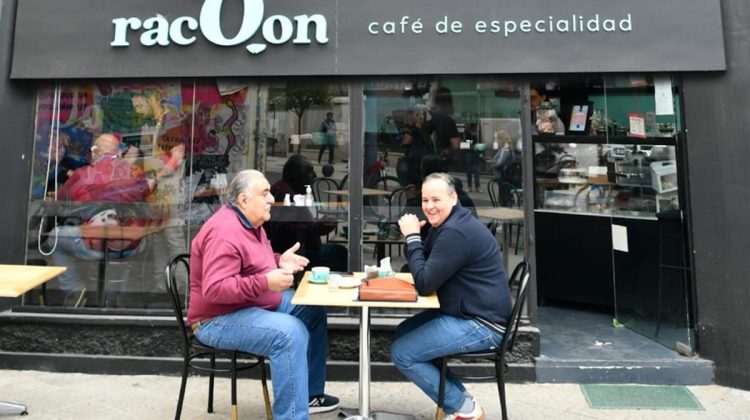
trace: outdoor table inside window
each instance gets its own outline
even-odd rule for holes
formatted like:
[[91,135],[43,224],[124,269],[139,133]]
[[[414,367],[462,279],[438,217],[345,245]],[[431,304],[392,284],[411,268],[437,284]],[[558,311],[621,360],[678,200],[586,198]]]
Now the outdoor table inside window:
[[524,212],[519,209],[504,207],[480,207],[476,208],[478,217],[494,219],[502,223],[503,227],[503,243],[502,248],[503,260],[507,272],[509,261],[510,235],[508,234],[509,224],[515,221],[519,221],[524,219]]
[[[360,325],[359,382],[359,415],[365,418],[370,418],[370,401],[369,397],[370,379],[370,334],[369,327],[370,321],[369,308],[415,308],[420,309],[439,308],[439,302],[436,293],[426,296],[419,296],[417,302],[358,301],[357,296],[358,288],[340,288],[334,291],[329,290],[328,284],[314,284],[309,282],[310,272],[306,272],[292,299],[292,303],[296,305],[306,305],[344,307],[357,307],[361,308]],[[396,277],[412,282],[414,281],[410,273],[395,273]],[[364,278],[364,273],[353,273],[354,278]],[[373,418],[377,418],[377,413],[373,413]]]
[[[18,297],[30,290],[56,277],[65,271],[67,267],[51,266],[4,265],[0,265],[0,297],[8,297],[13,298]],[[26,406],[19,404],[7,402],[0,402],[0,414],[26,414]]]
[[[377,261],[381,261],[385,256],[385,245],[400,245],[404,243],[404,238],[399,232],[397,237],[386,236],[384,237],[378,238],[377,234],[366,234],[362,236],[362,244],[374,244],[376,247],[376,255]],[[339,243],[344,244],[348,243],[348,237],[342,234],[338,234],[333,237],[328,239],[328,243]]]
[[[377,196],[381,195],[386,196],[392,195],[393,191],[369,188],[362,188],[362,196]],[[349,196],[349,190],[329,190],[324,192],[329,194]]]

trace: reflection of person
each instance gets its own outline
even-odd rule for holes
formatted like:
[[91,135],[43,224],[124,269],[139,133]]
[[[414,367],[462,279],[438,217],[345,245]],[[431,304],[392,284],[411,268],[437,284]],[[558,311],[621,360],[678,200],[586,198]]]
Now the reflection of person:
[[438,87],[436,91],[432,102],[433,106],[427,114],[425,125],[425,131],[426,137],[432,139],[433,145],[437,154],[443,157],[448,161],[452,152],[459,150],[460,144],[460,139],[457,127],[452,115],[454,111],[451,91],[446,87]]
[[420,170],[422,159],[426,156],[434,154],[434,149],[427,139],[424,132],[424,117],[423,113],[408,109],[405,113],[406,120],[402,121],[403,117],[398,115],[396,124],[398,125],[401,140],[400,144],[403,148],[404,152],[404,158],[406,162],[406,169],[405,173],[399,174],[400,179],[408,184],[412,184],[416,185],[421,183]]
[[329,157],[328,164],[334,164],[334,149],[336,142],[336,127],[332,112],[328,112],[325,119],[321,122],[320,131],[322,135],[320,148],[318,158],[318,163],[321,163],[321,159],[327,147],[329,151]]
[[[181,182],[184,165],[185,147],[182,125],[183,116],[175,106],[164,101],[162,91],[154,86],[135,92],[131,100],[134,110],[143,124],[141,128],[142,139],[140,152],[144,155],[143,167],[149,173],[154,173],[159,187],[149,198],[149,203],[160,213],[159,217],[166,228],[152,236],[150,249],[152,257],[150,275],[154,279],[163,277],[164,261],[171,256],[187,250],[187,242],[182,227],[185,223],[176,217],[178,204],[181,198]],[[157,288],[163,288],[163,282],[156,282]],[[131,154],[132,148],[126,154]]]
[[[159,175],[164,176],[178,169],[182,163],[185,152],[185,146],[180,136],[164,135],[174,128],[179,129],[183,117],[177,108],[164,102],[161,91],[156,88],[147,88],[135,93],[131,99],[134,111],[143,122],[142,131],[143,136],[150,136],[150,141],[157,140],[153,144],[154,151],[145,150],[141,151],[159,158],[163,162],[156,170],[160,171]],[[148,143],[142,140],[142,146]]]
[[491,161],[491,167],[493,172],[493,176],[498,182],[503,181],[509,181],[509,174],[510,166],[513,160],[514,151],[511,136],[504,130],[499,130],[494,133],[494,139],[501,145],[495,153]]
[[466,163],[467,188],[470,193],[472,190],[472,179],[474,182],[474,191],[478,192],[482,192],[480,188],[480,176],[481,166],[484,159],[484,144],[479,145],[475,129],[477,124],[471,123],[465,124],[464,133],[464,141],[470,141],[469,148],[465,151]]
[[[427,221],[420,221],[415,214],[406,214],[399,219],[399,226],[406,239],[406,254],[417,291],[422,295],[437,292],[441,308],[424,311],[404,321],[397,327],[391,353],[392,359],[397,368],[437,403],[440,371],[433,362],[436,358],[457,353],[485,350],[499,347],[504,333],[504,327],[511,313],[511,303],[503,261],[496,241],[488,229],[459,204],[453,178],[446,173],[436,173],[427,177],[422,186],[422,205]],[[448,376],[445,386],[444,406],[449,418],[481,419],[484,413],[478,402],[457,379]],[[425,242],[420,237],[420,227],[428,222],[432,226]]]
[[[124,203],[145,201],[155,186],[155,180],[146,178],[142,170],[121,158],[119,141],[113,134],[102,134],[95,140],[91,150],[92,163],[76,170],[58,192],[58,199],[80,202],[105,202]],[[108,251],[104,249],[101,239],[91,238],[81,238],[80,226],[63,225],[56,228],[48,239],[49,246],[54,247],[57,240],[57,249],[52,253],[53,264],[67,266],[68,270],[59,277],[60,285],[69,304],[71,298],[75,298],[80,302],[84,290],[79,283],[79,277],[75,269],[73,257],[85,260],[99,260],[103,258],[103,252],[110,252],[112,258],[127,257],[133,253],[138,241],[120,243],[116,241],[109,241]],[[81,219],[81,223],[89,223],[94,213],[103,209],[95,209]]]
[[[531,87],[530,92],[530,104],[532,120],[532,134],[538,134],[537,119],[537,110],[542,103],[548,100],[548,98],[544,90],[540,88]],[[565,126],[559,115],[555,121],[554,134],[565,134]]]
[[[308,258],[313,266],[328,266],[334,271],[347,271],[347,265],[348,253],[345,247],[337,244],[322,244],[321,236],[326,235],[335,229],[336,221],[324,219],[316,220],[308,207],[290,207],[276,206],[272,209],[273,219],[267,225],[267,232],[274,251],[281,252],[298,242],[302,245],[300,254]],[[295,154],[289,157],[282,170],[282,178],[273,184],[271,191],[278,203],[282,203],[286,193],[292,197],[296,194],[305,194],[305,185],[311,185],[315,177],[313,166],[304,156]]]
[[245,170],[238,173],[230,183],[227,196],[228,204],[223,206],[203,225],[192,243],[188,321],[193,326],[197,339],[209,346],[225,349],[246,351],[268,357],[270,361],[274,396],[273,417],[279,419],[308,419],[308,413],[332,411],[338,406],[338,399],[324,394],[327,350],[327,323],[325,310],[320,307],[291,305],[293,274],[302,270],[310,263],[306,258],[296,255],[299,243],[281,254],[273,252],[263,226],[271,217],[270,210],[274,200],[269,184],[263,174],[254,170]]
[[66,134],[61,132],[57,141],[52,141],[49,148],[50,155],[49,156],[51,167],[53,164],[56,169],[54,172],[51,172],[47,180],[47,190],[49,195],[60,186],[64,184],[73,173],[77,169],[86,164],[84,162],[74,159],[75,158],[66,152],[70,144],[70,137]]

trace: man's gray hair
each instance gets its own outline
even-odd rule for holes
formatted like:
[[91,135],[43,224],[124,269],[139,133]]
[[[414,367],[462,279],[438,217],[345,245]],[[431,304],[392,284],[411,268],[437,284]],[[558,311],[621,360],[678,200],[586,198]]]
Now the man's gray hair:
[[448,189],[448,193],[451,194],[456,193],[456,189],[455,182],[454,178],[450,175],[446,173],[441,172],[437,172],[429,175],[424,179],[423,184],[429,181],[434,180],[438,180],[443,181],[446,185]]
[[263,173],[259,171],[251,169],[241,171],[234,177],[230,183],[226,193],[226,199],[229,204],[233,205],[237,205],[237,199],[240,193],[247,193],[251,192],[256,180],[265,177]]

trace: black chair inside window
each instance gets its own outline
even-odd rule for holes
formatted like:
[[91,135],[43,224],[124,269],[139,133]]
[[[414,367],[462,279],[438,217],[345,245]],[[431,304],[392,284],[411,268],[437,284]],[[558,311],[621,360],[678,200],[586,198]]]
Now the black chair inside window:
[[326,216],[334,218],[338,220],[346,220],[348,215],[348,211],[341,195],[330,193],[329,191],[340,190],[338,183],[334,179],[322,177],[324,178],[316,178],[313,182],[311,187],[315,200],[321,203],[317,210],[317,214],[318,218]]
[[[499,207],[522,208],[522,194],[514,185],[509,182],[493,179],[488,182],[487,189],[492,206],[496,208]],[[523,226],[523,222],[512,222],[508,224],[509,228],[509,232],[502,233],[512,235],[513,226],[516,226],[516,234],[514,254],[518,254],[521,230]],[[495,232],[490,225],[488,226],[494,234]]]
[[[390,204],[391,194],[381,194],[383,195],[364,196],[363,200],[365,204],[364,213],[365,220],[369,223],[376,224],[388,221],[388,213],[390,209]],[[389,176],[385,176],[380,178],[372,185],[369,188],[390,192],[394,192],[403,186],[397,177]]]
[[[175,420],[180,419],[187,381],[188,373],[191,368],[200,371],[209,372],[208,414],[213,412],[213,397],[214,375],[218,373],[229,373],[231,380],[231,416],[233,420],[238,419],[236,384],[238,371],[245,370],[259,366],[267,419],[272,419],[271,405],[266,378],[266,369],[264,357],[240,351],[218,349],[204,345],[195,337],[191,328],[187,325],[183,315],[183,305],[177,285],[178,273],[184,273],[187,277],[189,284],[189,254],[181,254],[172,258],[166,268],[166,286],[176,318],[182,344],[183,362],[182,378],[178,402],[175,415]],[[216,357],[229,359],[230,364],[229,368],[216,365]],[[189,295],[189,288],[186,284],[185,293],[187,303]],[[208,359],[208,364],[203,361],[198,359]]]
[[514,270],[509,283],[514,284],[514,276],[522,275],[521,277],[511,315],[505,326],[506,330],[499,348],[476,352],[455,354],[443,357],[439,359],[441,371],[436,419],[443,419],[444,413],[445,380],[448,374],[448,361],[492,360],[494,364],[494,374],[482,376],[462,375],[451,372],[451,376],[461,379],[481,381],[495,380],[497,384],[503,420],[507,420],[507,414],[505,392],[505,376],[509,370],[505,358],[512,350],[515,341],[523,307],[528,289],[528,284],[530,275],[525,262],[521,262]]

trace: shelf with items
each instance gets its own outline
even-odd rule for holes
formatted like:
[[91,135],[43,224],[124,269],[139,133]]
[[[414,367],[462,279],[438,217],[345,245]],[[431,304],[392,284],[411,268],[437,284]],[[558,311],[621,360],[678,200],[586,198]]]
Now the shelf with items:
[[653,136],[642,138],[626,136],[586,135],[566,135],[544,134],[536,134],[532,136],[532,140],[537,143],[569,143],[592,144],[612,144],[635,145],[668,145],[672,146],[677,144],[677,135],[663,136]]
[[[668,208],[679,208],[679,203],[677,199],[678,182],[675,155],[675,146],[667,145],[622,144],[567,142],[534,142],[534,166],[535,210],[582,214],[646,218],[653,219],[658,211]],[[570,136],[555,136],[555,138],[572,140]]]

